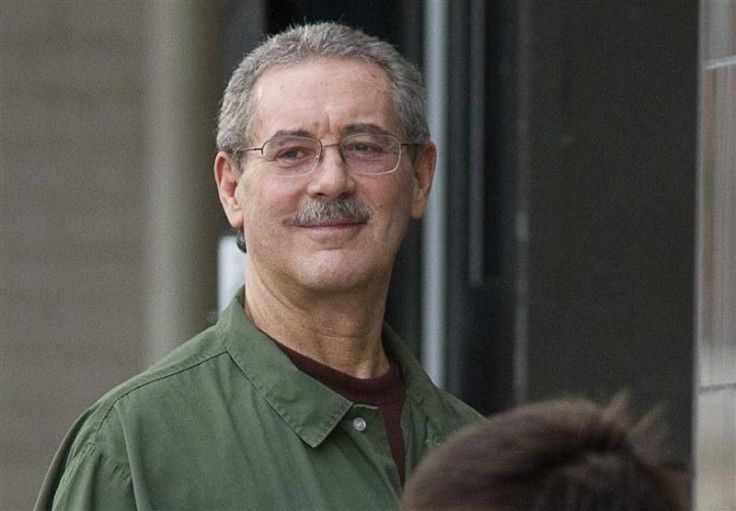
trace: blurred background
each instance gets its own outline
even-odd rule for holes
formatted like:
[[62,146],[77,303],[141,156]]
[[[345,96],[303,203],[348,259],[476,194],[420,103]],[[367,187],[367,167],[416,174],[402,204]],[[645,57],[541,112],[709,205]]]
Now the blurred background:
[[341,20],[391,42],[422,69],[427,82],[431,129],[440,157],[430,212],[410,230],[397,262],[386,315],[419,356],[436,382],[488,414],[523,402],[571,394],[606,402],[620,389],[628,389],[637,414],[662,403],[674,451],[693,466],[696,510],[736,510],[736,11],[733,0],[585,2],[581,0],[385,0],[357,1],[285,0],[73,1],[1,0],[0,13],[0,510],[30,509],[50,460],[73,420],[106,391],[142,369],[216,319],[218,281],[243,279],[217,259],[218,246],[228,231],[211,177],[218,99],[239,59],[266,35],[305,20]]

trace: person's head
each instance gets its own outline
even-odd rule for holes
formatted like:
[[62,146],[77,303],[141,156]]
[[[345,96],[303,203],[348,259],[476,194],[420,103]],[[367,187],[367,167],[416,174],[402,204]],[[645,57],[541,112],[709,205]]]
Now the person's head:
[[372,281],[388,281],[394,257],[411,219],[420,218],[425,209],[434,168],[435,149],[429,138],[426,122],[424,91],[418,71],[388,44],[346,26],[329,22],[292,28],[265,41],[242,61],[224,93],[217,140],[219,151],[215,161],[215,175],[223,207],[231,225],[242,233],[251,270],[268,274],[271,283],[317,287],[321,290],[344,290]]
[[680,465],[663,460],[659,451],[662,435],[651,428],[651,422],[645,419],[635,426],[631,426],[623,398],[617,398],[606,410],[587,400],[559,400],[526,405],[471,425],[459,431],[424,459],[410,477],[404,494],[403,509],[412,511],[685,511],[685,473]]

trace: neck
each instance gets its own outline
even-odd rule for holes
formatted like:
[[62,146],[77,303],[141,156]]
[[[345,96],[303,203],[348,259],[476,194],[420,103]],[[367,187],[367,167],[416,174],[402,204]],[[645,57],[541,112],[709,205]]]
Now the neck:
[[325,293],[299,289],[294,286],[278,286],[264,281],[252,271],[246,271],[245,302],[245,311],[257,327],[275,340],[293,350],[322,364],[357,378],[374,378],[384,375],[389,369],[389,363],[381,342],[381,335],[388,283],[382,286],[365,286],[355,290]]

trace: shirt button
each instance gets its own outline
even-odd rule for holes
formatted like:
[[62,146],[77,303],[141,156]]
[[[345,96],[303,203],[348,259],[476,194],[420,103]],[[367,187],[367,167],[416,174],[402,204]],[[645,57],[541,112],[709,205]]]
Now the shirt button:
[[365,430],[367,425],[365,420],[360,417],[353,419],[353,423],[352,421],[353,426],[356,431],[361,432]]

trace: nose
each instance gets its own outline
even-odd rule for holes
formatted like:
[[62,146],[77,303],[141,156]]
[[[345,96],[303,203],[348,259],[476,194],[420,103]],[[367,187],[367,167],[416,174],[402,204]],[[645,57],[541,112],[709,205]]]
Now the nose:
[[308,188],[308,192],[311,196],[325,198],[337,198],[352,195],[355,191],[356,184],[349,170],[340,150],[339,144],[323,145],[322,155],[311,175],[311,179]]

